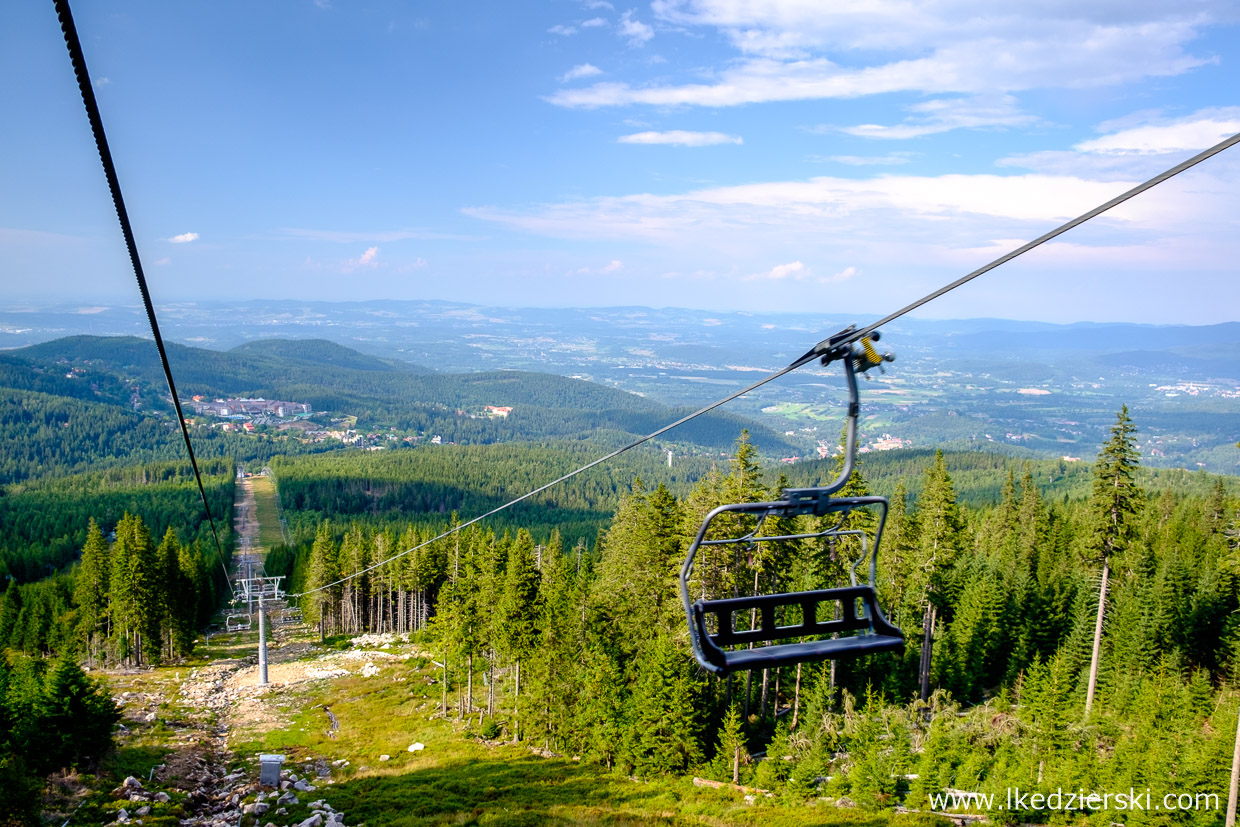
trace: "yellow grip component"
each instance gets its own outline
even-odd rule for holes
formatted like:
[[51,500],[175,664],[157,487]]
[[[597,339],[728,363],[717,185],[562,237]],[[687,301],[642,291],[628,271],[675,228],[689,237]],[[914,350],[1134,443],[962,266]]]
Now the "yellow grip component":
[[882,359],[874,348],[872,343],[869,337],[861,338],[861,342],[867,362],[876,365],[881,363]]

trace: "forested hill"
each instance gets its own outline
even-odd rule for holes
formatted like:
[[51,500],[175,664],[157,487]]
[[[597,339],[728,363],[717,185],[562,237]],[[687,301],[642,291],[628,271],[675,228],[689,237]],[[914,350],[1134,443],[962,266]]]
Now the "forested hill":
[[[197,394],[208,398],[257,397],[309,403],[317,413],[357,417],[357,429],[395,429],[440,436],[443,441],[474,444],[567,437],[587,437],[600,430],[645,434],[689,412],[633,394],[585,381],[542,373],[515,371],[444,374],[399,361],[376,358],[324,340],[267,340],[245,344],[225,352],[168,344],[169,358],[183,400]],[[74,417],[42,412],[42,408],[56,408],[50,397],[68,397],[145,413],[170,414],[163,377],[153,342],[133,337],[73,336],[0,354],[0,388],[48,395],[32,411],[11,410],[0,423],[1,429],[35,439],[43,424],[73,428]],[[770,428],[730,413],[713,413],[695,421],[672,436],[677,442],[719,449],[728,448],[742,428],[748,428],[755,444],[768,453],[793,452],[789,442]],[[506,418],[478,416],[487,405],[514,408]],[[94,441],[88,433],[78,441]]]

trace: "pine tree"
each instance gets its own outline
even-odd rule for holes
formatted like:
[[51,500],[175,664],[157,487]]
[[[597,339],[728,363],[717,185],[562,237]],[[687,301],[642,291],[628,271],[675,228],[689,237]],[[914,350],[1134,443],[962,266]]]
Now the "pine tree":
[[917,563],[910,586],[923,602],[923,638],[921,650],[920,679],[920,697],[923,702],[928,701],[930,690],[931,660],[937,615],[946,598],[947,579],[961,550],[962,521],[956,501],[955,491],[941,451],[936,451],[934,464],[926,471],[924,489],[917,501],[918,538],[916,551]]
[[1113,555],[1128,548],[1135,534],[1135,519],[1141,500],[1141,494],[1134,478],[1139,459],[1134,436],[1136,432],[1125,404],[1117,415],[1117,421],[1111,430],[1111,436],[1100,452],[1094,468],[1093,495],[1089,504],[1093,522],[1088,548],[1102,565],[1096,618],[1085,708],[1086,718],[1090,714],[1095,696],[1111,559]]
[[99,657],[108,636],[109,552],[108,546],[96,521],[91,517],[87,532],[87,539],[82,551],[81,562],[76,573],[74,598],[79,608],[81,619],[80,627],[85,638],[88,662],[93,665]]
[[107,689],[101,684],[87,677],[70,653],[64,653],[48,675],[46,687],[38,703],[39,739],[39,761],[45,769],[93,765],[112,744],[112,729],[121,716]]
[[521,529],[509,552],[503,590],[497,613],[499,643],[506,657],[515,662],[513,741],[519,741],[521,735],[519,711],[520,712],[521,664],[530,654],[538,636],[537,621],[539,610],[537,605],[539,577],[534,560],[534,541],[526,529]]
[[742,723],[742,718],[738,704],[734,702],[729,706],[719,731],[719,743],[716,762],[719,774],[728,778],[735,784],[740,784],[740,766],[748,757]]
[[700,689],[692,674],[688,654],[679,650],[670,635],[658,635],[650,640],[641,659],[642,666],[628,704],[625,757],[636,773],[644,776],[683,771],[701,761],[700,725],[695,712],[699,699]]
[[625,697],[622,671],[605,647],[595,644],[586,647],[580,672],[581,678],[575,712],[576,738],[582,754],[587,758],[605,764],[609,770],[613,768],[626,732],[624,724]]
[[335,620],[340,591],[340,585],[331,585],[341,577],[337,562],[337,550],[328,524],[325,520],[319,524],[311,551],[306,582],[307,602],[305,613],[307,621],[319,624],[321,638],[325,637],[328,629],[335,630]]

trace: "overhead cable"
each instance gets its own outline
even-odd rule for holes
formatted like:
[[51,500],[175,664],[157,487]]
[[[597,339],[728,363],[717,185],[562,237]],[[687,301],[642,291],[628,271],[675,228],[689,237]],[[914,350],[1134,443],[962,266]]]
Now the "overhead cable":
[[288,596],[300,597],[316,593],[351,580],[445,538],[511,507],[721,406],[801,367],[844,345],[862,340],[881,327],[1090,220],[1240,142],[1240,132],[1200,153],[977,269],[871,324],[857,330],[846,330],[819,343],[787,366],[751,384],[680,419],[480,515],[453,527],[413,547],[329,583]]
[[[212,515],[168,359],[122,194],[117,173],[109,147],[81,45],[74,23],[68,0],[53,0],[83,101],[131,262],[138,284],[189,459],[222,566],[224,554],[215,522]],[[225,583],[229,579],[225,569]]]

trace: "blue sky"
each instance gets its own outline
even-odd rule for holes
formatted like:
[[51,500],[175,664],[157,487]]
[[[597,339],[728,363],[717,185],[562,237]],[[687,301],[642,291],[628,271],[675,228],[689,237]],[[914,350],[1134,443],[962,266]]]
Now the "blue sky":
[[[559,2],[78,2],[74,13],[156,301],[264,298],[443,299],[536,306],[642,305],[884,314],[1240,129],[1240,16],[1234,2],[1035,0],[1023,3],[779,0],[661,0],[653,3]],[[1240,149],[1235,150],[921,312],[920,316],[1209,323],[1240,318]],[[0,6],[0,302],[134,302],[137,295],[50,1]]]

